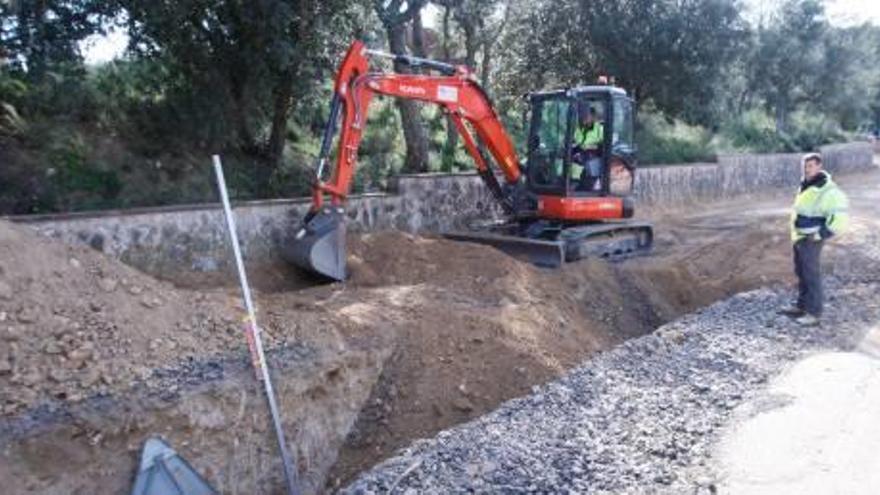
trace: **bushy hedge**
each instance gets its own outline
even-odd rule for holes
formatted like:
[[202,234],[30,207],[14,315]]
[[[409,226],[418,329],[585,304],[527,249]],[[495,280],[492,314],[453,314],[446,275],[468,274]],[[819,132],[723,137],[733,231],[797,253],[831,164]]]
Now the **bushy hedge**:
[[788,132],[778,132],[772,118],[761,110],[752,110],[726,120],[714,134],[699,126],[691,126],[676,120],[668,119],[655,111],[648,110],[639,114],[636,138],[639,148],[641,162],[645,164],[669,164],[713,161],[719,153],[785,153],[817,150],[821,146],[832,143],[847,141],[850,136],[841,130],[839,126],[819,115],[802,112],[795,113],[792,117]]
[[701,127],[687,125],[682,122],[669,119],[654,111],[644,111],[639,113],[637,122],[636,137],[640,162],[644,164],[669,164],[714,161],[716,151],[711,144],[712,137],[710,133]]

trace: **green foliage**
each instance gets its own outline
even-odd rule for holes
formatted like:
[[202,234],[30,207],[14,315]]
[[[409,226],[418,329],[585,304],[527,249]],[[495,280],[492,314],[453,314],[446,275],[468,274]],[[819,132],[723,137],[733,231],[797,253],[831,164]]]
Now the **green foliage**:
[[303,95],[314,89],[317,82],[326,77],[332,65],[331,59],[344,48],[350,37],[356,4],[342,0],[318,1],[263,0],[244,2],[193,0],[168,3],[145,0],[117,0],[127,13],[132,43],[140,57],[159,60],[169,69],[168,100],[180,105],[197,125],[183,126],[188,132],[202,127],[193,137],[215,148],[234,148],[257,150],[266,145],[261,128],[278,115],[286,120],[292,97]]
[[813,151],[824,145],[847,140],[846,136],[836,124],[824,117],[804,112],[797,112],[791,118],[790,133],[779,133],[772,118],[760,110],[752,110],[725,122],[716,135],[702,127],[689,125],[679,120],[670,119],[655,111],[649,110],[639,115],[637,138],[641,163],[647,164],[687,163],[713,161],[718,153],[768,153]]
[[46,144],[34,160],[20,159],[12,160],[0,170],[0,207],[16,213],[37,213],[78,209],[96,209],[116,206],[123,187],[116,164],[111,165],[90,155],[89,145],[81,134],[69,129],[47,126],[42,123],[30,127],[27,132],[31,138],[42,138]]
[[817,90],[817,85],[824,68],[824,60],[822,48],[824,37],[829,25],[824,17],[824,8],[819,0],[786,0],[768,26],[760,26],[757,33],[757,47],[750,62],[753,68],[750,83],[774,113],[778,132],[783,133],[787,131],[788,117],[798,104],[808,100]]
[[794,151],[795,145],[790,139],[777,131],[773,120],[765,112],[758,110],[753,110],[728,120],[723,125],[718,140],[720,147],[728,151],[764,153],[786,151]]
[[737,54],[747,32],[737,0],[703,0],[684,2],[672,0],[638,0],[627,2],[597,2],[581,0],[526,2],[516,13],[515,25],[506,41],[511,47],[503,53],[507,93],[520,94],[542,86],[565,86],[592,83],[598,74],[613,74],[620,84],[629,89],[642,101],[652,100],[666,114],[706,123],[712,116],[707,113],[715,94],[715,86],[725,67]]
[[859,26],[829,30],[823,40],[824,60],[816,82],[816,91],[808,105],[813,111],[835,120],[845,129],[853,130],[863,123],[870,122],[874,112],[872,107],[880,105],[880,71],[876,70],[880,57],[880,28],[867,24]]
[[816,150],[821,146],[837,142],[845,141],[847,137],[838,124],[824,116],[806,112],[799,112],[793,115],[793,128],[791,134],[791,140],[794,146],[794,151],[809,151]]
[[384,188],[387,184],[387,179],[395,173],[400,172],[403,167],[404,142],[400,129],[400,116],[396,108],[390,100],[382,100],[374,103],[359,151],[359,166],[357,172],[355,185],[358,192],[375,190]]
[[25,72],[29,80],[39,80],[48,72],[53,70],[59,64],[67,64],[80,61],[79,42],[87,36],[101,32],[105,17],[114,10],[110,2],[99,0],[11,0],[0,2],[0,39],[1,55],[8,58],[13,69]]
[[689,125],[679,120],[668,119],[658,112],[650,111],[639,113],[637,125],[637,143],[639,152],[640,162],[644,164],[673,164],[714,161],[715,151],[711,144],[711,134],[706,130],[698,126]]
[[752,110],[738,117],[726,121],[716,139],[716,147],[725,151],[760,153],[813,151],[824,145],[846,140],[846,135],[837,124],[823,116],[807,112],[798,112],[792,115],[788,133],[782,133],[778,131],[772,118],[761,110]]
[[57,202],[55,208],[68,211],[74,204],[78,207],[88,209],[105,207],[112,204],[121,189],[121,182],[116,172],[104,166],[89,161],[87,147],[81,136],[74,134],[52,143],[49,153],[50,159],[55,166],[46,171],[52,185],[53,200]]
[[17,136],[27,131],[27,120],[21,115],[16,106],[28,91],[28,87],[27,83],[13,76],[7,71],[0,71],[0,135]]
[[[711,160],[716,153],[799,151],[846,139],[854,131],[880,122],[880,27],[865,25],[841,28],[827,22],[820,0],[782,0],[778,9],[752,26],[744,20],[742,0],[643,0],[600,2],[581,0],[436,0],[441,16],[434,25],[416,26],[416,14],[427,2],[390,1],[192,0],[161,2],[142,0],[18,0],[0,3],[0,203],[0,212],[23,213],[209,201],[216,200],[208,156],[222,152],[230,186],[236,199],[307,195],[328,111],[334,69],[347,44],[357,36],[377,49],[387,42],[400,50],[470,65],[495,102],[497,111],[520,151],[527,130],[523,125],[521,96],[529,91],[591,83],[599,73],[608,73],[640,101],[637,138],[643,163],[675,163]],[[354,184],[355,193],[384,188],[390,175],[401,172],[408,147],[398,106],[379,97],[370,109]],[[410,170],[442,171],[473,170],[473,162],[458,139],[449,139],[447,119],[431,105],[420,105],[421,110],[409,116],[425,133],[429,158]],[[125,58],[96,68],[82,65],[81,40],[121,21],[132,41]]]

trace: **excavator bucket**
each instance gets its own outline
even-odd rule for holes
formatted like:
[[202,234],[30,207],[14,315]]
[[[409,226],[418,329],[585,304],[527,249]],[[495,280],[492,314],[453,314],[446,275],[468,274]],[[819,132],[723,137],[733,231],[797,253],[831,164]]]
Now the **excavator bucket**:
[[146,441],[143,450],[140,464],[131,495],[216,495],[219,493],[181,457],[166,443],[159,438],[153,437]]
[[337,281],[342,281],[347,277],[346,266],[346,249],[345,245],[346,229],[343,210],[335,208],[324,208],[306,221],[293,238],[282,247],[282,256],[289,262],[311,273]]

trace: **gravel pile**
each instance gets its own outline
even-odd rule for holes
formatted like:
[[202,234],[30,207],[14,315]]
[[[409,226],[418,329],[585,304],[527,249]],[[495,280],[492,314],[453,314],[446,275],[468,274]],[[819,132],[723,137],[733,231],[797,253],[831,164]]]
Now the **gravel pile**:
[[532,395],[508,402],[487,416],[419,442],[355,480],[343,493],[638,493],[716,493],[709,455],[717,435],[736,407],[759,393],[764,384],[792,361],[812,351],[823,349],[850,349],[880,317],[880,283],[863,272],[843,282],[842,274],[826,280],[829,303],[822,327],[802,329],[774,312],[791,294],[781,288],[756,290],[732,297],[660,328],[653,334],[630,341],[581,365],[559,380],[534,389]]

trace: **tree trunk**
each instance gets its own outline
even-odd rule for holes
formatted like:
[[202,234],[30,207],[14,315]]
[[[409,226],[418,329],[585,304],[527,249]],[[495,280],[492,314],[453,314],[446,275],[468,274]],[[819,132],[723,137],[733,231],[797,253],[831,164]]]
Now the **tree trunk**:
[[[397,99],[396,104],[400,112],[406,147],[406,156],[404,164],[404,171],[412,173],[428,172],[428,148],[426,135],[421,123],[421,118],[419,106],[414,100]],[[400,24],[387,29],[390,50],[396,54],[406,54],[405,39],[405,25]],[[396,64],[394,69],[398,72],[409,72],[406,67]]]
[[289,74],[282,76],[279,85],[276,89],[273,106],[273,115],[269,140],[267,148],[267,152],[269,164],[273,171],[279,167],[282,157],[286,139],[287,122],[291,107],[293,92],[293,88],[292,79]]
[[[23,16],[19,14],[19,23],[24,19],[24,23],[19,28],[20,32],[25,35],[22,46],[25,47],[25,53],[27,53],[27,63],[28,71],[31,75],[35,75],[37,80],[41,80],[47,71],[47,60],[48,44],[45,33],[45,20],[46,6],[44,1],[34,1],[30,12],[25,11],[26,6],[20,6],[21,12],[26,12]],[[29,13],[31,18],[25,19]]]
[[245,150],[249,153],[256,151],[255,142],[248,120],[248,110],[246,101],[246,77],[239,73],[233,70],[229,78],[229,89],[233,107],[235,131],[239,147]]
[[476,33],[476,29],[472,21],[468,20],[466,21],[460,21],[465,35],[464,44],[465,42],[465,65],[472,70],[475,70],[476,56],[479,43]]
[[[451,118],[447,116],[446,121],[446,140],[443,147],[442,154],[442,167],[445,172],[452,172],[455,164],[455,154],[458,138],[458,132]],[[443,52],[444,60],[448,62],[452,60],[452,56],[449,44],[450,34],[449,35],[450,19],[452,10],[447,4],[444,11],[442,27],[443,33]]]
[[775,124],[777,133],[781,134],[785,134],[787,131],[787,111],[784,104],[780,103],[776,105],[775,112]]
[[413,16],[412,27],[412,45],[414,54],[418,57],[427,58],[424,37],[424,32],[420,15]]
[[481,63],[480,78],[481,85],[487,94],[491,94],[489,90],[491,66],[492,49],[493,43],[487,41],[484,45],[483,55]]

